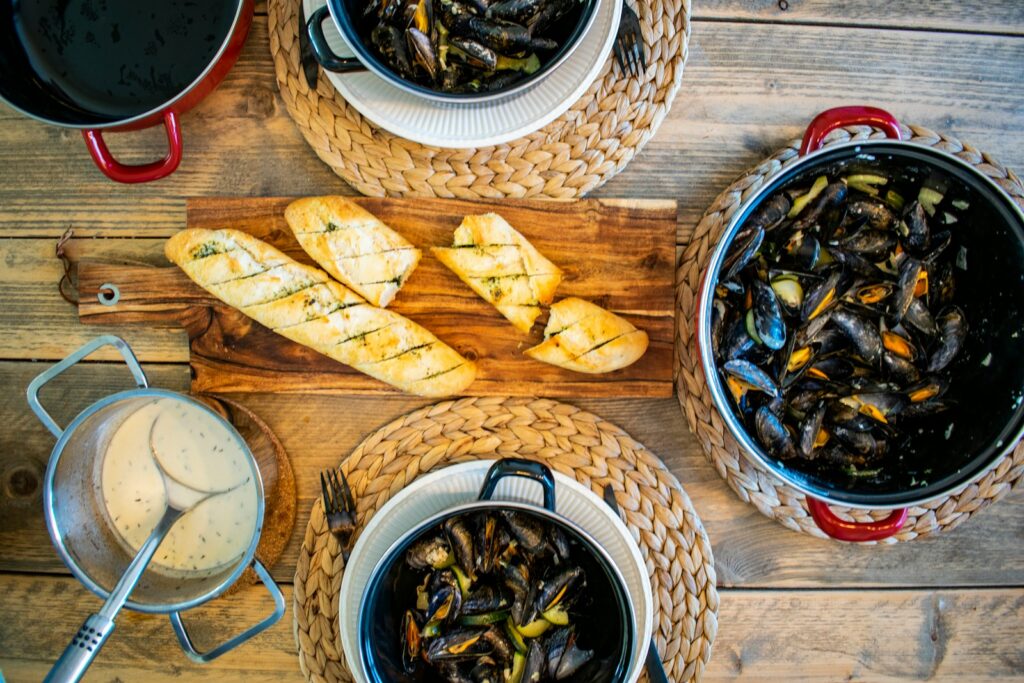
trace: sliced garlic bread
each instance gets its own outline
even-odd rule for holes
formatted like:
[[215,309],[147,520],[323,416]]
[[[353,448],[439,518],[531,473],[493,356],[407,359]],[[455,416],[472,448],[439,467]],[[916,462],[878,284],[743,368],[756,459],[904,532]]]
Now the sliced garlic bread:
[[407,392],[425,396],[446,396],[461,393],[475,378],[476,366],[416,323],[396,313],[372,305],[318,269],[296,262],[275,248],[246,233],[234,230],[189,229],[172,236],[165,245],[165,254],[201,287],[275,332]]
[[540,344],[524,351],[531,358],[577,372],[594,374],[612,372],[634,363],[646,352],[648,345],[648,335],[624,319],[592,303],[578,298],[571,297],[562,300],[551,306],[548,323],[545,329],[545,340]]
[[422,253],[399,234],[363,208],[339,195],[299,199],[289,204],[285,211],[285,218],[300,245],[323,269],[376,306],[385,307],[392,301],[418,264]]
[[491,213],[483,215],[466,216],[454,234],[453,246],[446,248],[432,247],[432,253],[480,296],[493,305],[519,330],[528,333],[541,311],[541,307],[551,304],[563,273],[499,215]]

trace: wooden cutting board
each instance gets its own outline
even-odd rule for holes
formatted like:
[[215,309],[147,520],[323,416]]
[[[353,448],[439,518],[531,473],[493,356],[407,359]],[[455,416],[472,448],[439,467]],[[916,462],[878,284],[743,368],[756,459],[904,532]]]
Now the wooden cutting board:
[[[672,395],[676,203],[668,200],[587,200],[564,202],[525,200],[484,201],[359,198],[355,200],[424,251],[423,259],[390,308],[420,323],[478,365],[478,376],[466,394],[562,397],[663,397]],[[391,393],[397,390],[278,335],[217,300],[189,280],[178,268],[102,263],[85,259],[78,264],[79,314],[82,323],[136,323],[183,326],[189,334],[193,392],[265,392],[363,394]],[[602,376],[575,373],[526,358],[521,351],[541,341],[547,313],[541,316],[529,335],[521,333],[429,254],[429,246],[450,246],[453,232],[466,214],[498,212],[566,273],[555,297],[580,296],[614,311],[648,333],[651,344],[645,356],[632,366]],[[295,241],[282,215],[291,198],[202,198],[187,201],[187,227],[241,229],[265,240],[302,262],[313,263]],[[113,307],[101,304],[96,295],[105,283],[116,284],[121,298]]]

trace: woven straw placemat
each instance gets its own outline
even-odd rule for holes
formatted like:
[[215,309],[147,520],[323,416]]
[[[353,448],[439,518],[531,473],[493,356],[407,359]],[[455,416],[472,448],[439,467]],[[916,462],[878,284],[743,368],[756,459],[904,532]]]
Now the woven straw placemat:
[[[804,496],[746,458],[727,430],[712,402],[694,343],[695,306],[701,278],[713,250],[730,218],[747,197],[797,159],[800,140],[796,139],[742,176],[714,200],[697,226],[680,260],[676,278],[677,330],[675,347],[679,363],[676,382],[678,396],[691,430],[697,437],[711,463],[742,500],[752,504],[763,514],[794,530],[825,538],[809,515]],[[900,532],[882,543],[909,541],[938,531],[956,528],[978,511],[1003,497],[1020,482],[1024,471],[1024,445],[1018,444],[1013,452],[975,482],[960,488],[951,495],[910,509],[908,520]],[[1024,188],[1019,177],[988,155],[961,141],[919,126],[903,127],[903,138],[917,144],[934,147],[955,155],[975,167],[998,184],[1020,205],[1024,208]],[[853,126],[837,131],[829,137],[829,145],[861,139],[883,137],[882,133],[865,126]],[[889,513],[834,507],[836,514],[846,520],[866,521],[884,518]]]
[[[606,483],[613,486],[626,523],[638,543],[650,571],[656,617],[654,635],[670,680],[680,682],[699,680],[708,660],[717,629],[718,602],[711,545],[686,493],[660,460],[622,430],[592,414],[553,400],[487,397],[448,401],[424,408],[397,419],[367,437],[341,464],[357,500],[360,528],[391,497],[419,475],[436,468],[473,459],[512,456],[531,458],[575,479],[600,495]],[[294,583],[294,626],[302,671],[311,682],[352,681],[343,659],[338,630],[338,602],[343,569],[339,546],[327,528],[321,500],[315,503],[300,551]]]
[[624,77],[611,56],[589,89],[567,112],[540,130],[513,141],[497,146],[455,150],[425,146],[396,136],[371,124],[343,99],[321,71],[316,92],[309,89],[300,69],[297,37],[299,0],[268,0],[270,48],[278,84],[289,113],[316,154],[357,191],[370,196],[431,196],[464,198],[543,197],[566,199],[580,197],[600,186],[624,168],[654,134],[668,112],[681,82],[690,32],[690,0],[645,0],[636,6],[645,42],[648,68],[640,77]]

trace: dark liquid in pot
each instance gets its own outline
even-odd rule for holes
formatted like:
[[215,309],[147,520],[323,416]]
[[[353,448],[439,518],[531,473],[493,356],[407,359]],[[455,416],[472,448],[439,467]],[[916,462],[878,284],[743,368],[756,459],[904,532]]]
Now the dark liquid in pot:
[[156,108],[173,98],[195,80],[210,63],[230,31],[237,9],[237,3],[212,0],[15,0],[13,7],[14,28],[37,78],[42,81],[62,99],[72,101],[81,109],[112,119],[129,118]]

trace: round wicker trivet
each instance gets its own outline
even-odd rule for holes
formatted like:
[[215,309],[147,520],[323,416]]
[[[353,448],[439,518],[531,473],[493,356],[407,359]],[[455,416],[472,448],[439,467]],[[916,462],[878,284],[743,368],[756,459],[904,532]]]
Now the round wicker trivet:
[[[661,461],[619,428],[590,413],[552,400],[489,397],[446,401],[400,417],[367,437],[341,464],[357,500],[360,528],[389,498],[421,474],[438,467],[479,458],[515,456],[535,459],[593,489],[599,496],[605,484],[612,484],[627,525],[639,544],[651,575],[656,617],[654,635],[670,680],[680,682],[698,680],[706,665],[717,630],[718,601],[711,547],[701,522],[683,488]],[[352,681],[342,656],[338,630],[338,602],[343,569],[338,543],[327,529],[321,502],[315,502],[298,559],[294,585],[294,623],[301,669],[309,681]]]
[[659,127],[670,107],[681,82],[690,32],[690,0],[652,0],[636,3],[646,47],[648,69],[640,78],[624,77],[611,56],[591,87],[566,113],[542,129],[509,143],[485,148],[452,150],[425,146],[398,137],[373,125],[346,103],[321,70],[317,91],[310,91],[300,69],[297,37],[299,0],[270,0],[268,4],[270,48],[279,87],[288,111],[317,155],[358,192],[373,196],[431,196],[464,198],[545,197],[565,199],[583,196],[606,182],[629,163]]
[[[805,496],[753,463],[743,455],[713,406],[693,339],[695,308],[701,277],[712,252],[730,218],[747,197],[798,158],[799,138],[742,176],[714,200],[695,229],[678,267],[676,299],[677,308],[676,349],[679,365],[676,382],[678,396],[691,430],[697,437],[712,464],[743,501],[751,503],[763,514],[794,530],[825,538],[808,514]],[[1018,444],[1013,453],[973,483],[958,489],[949,496],[910,509],[907,522],[899,533],[883,542],[890,543],[912,540],[932,533],[957,527],[978,511],[1003,497],[1020,482],[1024,471],[1024,444]],[[954,138],[917,126],[903,128],[903,138],[921,145],[932,146],[955,155],[994,180],[1020,205],[1024,208],[1024,186],[1018,176],[986,154]],[[836,144],[852,140],[882,137],[880,132],[864,126],[853,126],[835,132],[826,144]],[[844,519],[862,521],[884,518],[888,513],[835,507],[834,511]]]

